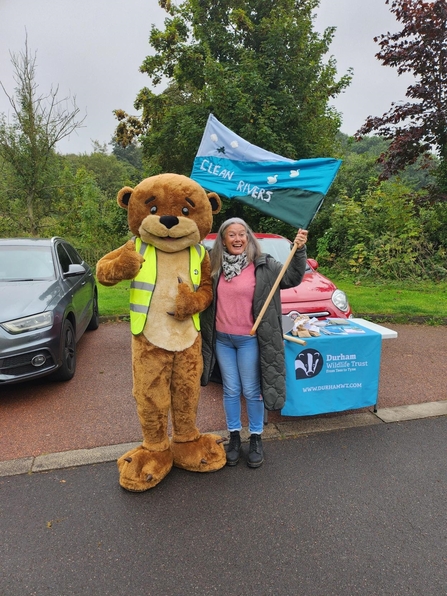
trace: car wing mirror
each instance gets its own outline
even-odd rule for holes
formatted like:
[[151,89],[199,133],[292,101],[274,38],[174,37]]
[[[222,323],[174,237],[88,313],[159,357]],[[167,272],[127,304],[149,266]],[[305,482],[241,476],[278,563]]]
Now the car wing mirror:
[[73,277],[82,275],[86,273],[86,270],[84,266],[79,264],[70,264],[69,267],[68,272],[64,272],[64,277]]

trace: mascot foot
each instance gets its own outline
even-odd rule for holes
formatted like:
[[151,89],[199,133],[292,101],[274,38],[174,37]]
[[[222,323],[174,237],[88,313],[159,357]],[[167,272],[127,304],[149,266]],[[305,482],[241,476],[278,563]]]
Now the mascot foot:
[[196,440],[185,442],[177,442],[171,441],[171,449],[174,459],[174,466],[194,472],[209,472],[218,470],[222,468],[226,465],[226,453],[223,445],[224,439],[218,435],[212,434],[203,434]]
[[120,475],[119,482],[122,488],[132,492],[142,492],[154,487],[168,474],[172,467],[173,463],[173,457],[172,453],[169,449],[160,452],[156,451],[150,451],[141,446],[131,450],[118,459],[117,462]]

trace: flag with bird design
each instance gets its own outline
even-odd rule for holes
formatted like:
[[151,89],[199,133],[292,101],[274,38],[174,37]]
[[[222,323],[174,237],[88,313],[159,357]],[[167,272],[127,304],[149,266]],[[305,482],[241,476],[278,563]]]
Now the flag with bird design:
[[321,158],[292,160],[266,150],[250,143],[219,122],[214,116],[210,113],[194,163],[191,178],[196,181],[209,192],[213,191],[226,198],[236,200],[251,206],[265,214],[290,224],[297,228],[307,229],[309,225],[321,206],[325,196],[336,175],[342,160],[331,158]]

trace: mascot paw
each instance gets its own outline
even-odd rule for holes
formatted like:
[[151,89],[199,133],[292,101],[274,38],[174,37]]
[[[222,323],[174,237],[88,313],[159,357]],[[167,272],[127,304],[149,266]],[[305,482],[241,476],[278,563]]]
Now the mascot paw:
[[196,440],[185,442],[171,442],[171,449],[174,459],[174,466],[191,471],[198,472],[209,472],[218,470],[224,467],[226,463],[226,453],[223,445],[224,439],[218,435],[212,434],[203,434]]
[[132,492],[142,492],[154,487],[168,474],[172,467],[173,463],[173,457],[172,453],[169,449],[160,452],[154,451],[150,451],[141,446],[131,450],[118,459],[117,463],[120,475],[119,482],[122,488]]
[[118,273],[122,279],[129,280],[133,279],[139,272],[144,261],[143,257],[135,251],[135,246],[132,240],[129,240],[124,246],[115,266]]
[[179,320],[184,320],[191,316],[196,310],[196,306],[194,301],[195,297],[195,293],[191,290],[187,284],[183,282],[181,278],[178,278],[179,285],[178,286],[178,294],[176,300],[176,305],[175,318]]

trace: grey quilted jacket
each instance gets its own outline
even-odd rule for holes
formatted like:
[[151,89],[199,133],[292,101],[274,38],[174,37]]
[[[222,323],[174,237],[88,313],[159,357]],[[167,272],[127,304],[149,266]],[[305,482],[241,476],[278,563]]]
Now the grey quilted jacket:
[[[256,331],[258,343],[260,349],[261,371],[261,385],[265,408],[269,410],[278,410],[283,408],[285,401],[285,367],[280,296],[280,290],[300,285],[305,271],[307,254],[305,247],[296,251]],[[255,262],[255,289],[253,303],[253,315],[255,322],[282,268],[282,264],[267,254],[262,254]],[[215,337],[216,291],[219,275],[213,278],[213,302],[201,315],[202,350],[204,363],[204,369],[201,384],[208,385],[216,361],[215,354]]]

